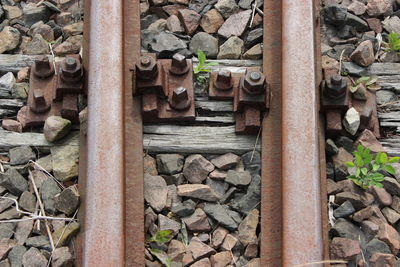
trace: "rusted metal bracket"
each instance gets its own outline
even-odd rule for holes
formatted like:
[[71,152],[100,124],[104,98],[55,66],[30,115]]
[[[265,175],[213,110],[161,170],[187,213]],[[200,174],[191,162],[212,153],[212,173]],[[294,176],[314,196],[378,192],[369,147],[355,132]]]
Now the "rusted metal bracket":
[[379,124],[377,116],[376,97],[374,93],[366,89],[365,92],[365,100],[356,99],[351,94],[349,88],[351,85],[351,79],[338,75],[336,70],[332,69],[328,69],[324,71],[324,76],[325,80],[321,83],[321,110],[325,112],[326,118],[326,134],[332,137],[340,135],[349,135],[342,125],[344,115],[349,108],[353,107],[360,113],[360,124],[359,131],[366,129],[368,129],[372,131],[376,137],[380,137],[379,128]]
[[157,60],[154,54],[146,54],[142,56],[136,65],[134,71],[133,80],[134,96],[142,95],[142,113],[144,122],[157,122],[179,120],[195,120],[195,114],[192,62],[182,55],[177,53],[170,59],[163,59]]
[[39,126],[43,125],[47,117],[54,115],[63,117],[70,120],[73,123],[78,123],[78,94],[83,93],[83,70],[79,55],[69,55],[61,62],[51,63],[47,56],[40,57],[34,63],[31,68],[30,77],[30,87],[28,97],[27,105],[20,110],[17,117],[24,127],[35,126]]

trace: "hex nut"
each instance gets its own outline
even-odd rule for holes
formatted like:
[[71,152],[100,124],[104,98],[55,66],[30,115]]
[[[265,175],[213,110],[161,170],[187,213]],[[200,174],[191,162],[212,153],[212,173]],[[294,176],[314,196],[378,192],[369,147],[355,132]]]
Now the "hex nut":
[[243,88],[247,93],[252,94],[261,94],[265,91],[265,87],[266,81],[265,77],[261,72],[257,71],[251,71],[246,73],[244,78],[243,79]]
[[157,75],[158,74],[158,70],[157,63],[155,59],[149,56],[146,55],[141,57],[138,63],[136,63],[136,76],[139,80],[143,80],[146,81],[154,79]]

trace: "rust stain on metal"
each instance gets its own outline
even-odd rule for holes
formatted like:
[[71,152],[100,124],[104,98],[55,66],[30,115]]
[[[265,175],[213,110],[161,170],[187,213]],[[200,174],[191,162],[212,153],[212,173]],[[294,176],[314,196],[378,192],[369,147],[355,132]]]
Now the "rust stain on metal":
[[133,98],[132,85],[133,78],[131,68],[132,70],[140,56],[140,12],[139,1],[135,0],[123,0],[123,14],[124,26],[123,33],[124,57],[124,77],[125,81],[124,94],[124,118],[125,122],[124,129],[124,139],[125,151],[124,155],[125,185],[125,218],[124,222],[125,230],[125,266],[130,267],[145,266],[144,253],[144,245],[145,241],[144,226],[144,212],[143,175],[144,171],[143,166],[143,133],[141,111],[141,103],[138,97]]
[[317,84],[316,70],[315,37],[315,17],[313,0],[282,0],[282,7],[282,135],[282,225],[283,229],[282,236],[282,266],[291,266],[323,260],[323,247],[320,185],[319,142],[318,101],[316,88]]
[[282,228],[281,221],[281,178],[282,174],[281,167],[281,146],[282,140],[280,127],[282,114],[281,107],[281,68],[282,64],[281,37],[281,29],[282,23],[281,19],[282,5],[282,1],[270,0],[264,0],[264,10],[263,27],[264,31],[263,40],[263,72],[268,78],[270,82],[271,97],[271,101],[269,109],[269,115],[263,120],[262,127],[262,168],[261,201],[261,235],[260,252],[261,262],[260,266],[282,266],[281,255],[282,244],[281,239]]
[[235,88],[239,88],[239,82],[242,75],[238,73],[232,73],[228,70],[222,69],[221,70],[212,72],[210,75],[209,94],[209,99],[220,100],[233,100],[234,96]]

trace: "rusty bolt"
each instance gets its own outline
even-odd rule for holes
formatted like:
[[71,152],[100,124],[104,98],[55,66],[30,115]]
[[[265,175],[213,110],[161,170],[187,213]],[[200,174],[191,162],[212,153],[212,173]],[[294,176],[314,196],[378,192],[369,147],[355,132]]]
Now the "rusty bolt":
[[265,76],[259,71],[249,71],[251,72],[247,72],[243,80],[242,81],[242,87],[247,93],[251,94],[256,95],[264,93],[265,89],[266,81]]
[[190,107],[191,102],[186,88],[182,87],[177,87],[179,88],[174,89],[170,102],[171,107],[177,110],[184,110]]
[[218,72],[214,80],[214,85],[217,90],[228,90],[232,88],[233,84],[232,75],[230,71],[228,70],[223,69],[219,71]]
[[157,76],[158,72],[157,63],[155,59],[147,55],[145,55],[141,57],[139,61],[136,65],[136,72],[137,78],[144,81],[148,81],[153,79]]
[[69,82],[76,82],[80,80],[83,74],[82,71],[81,65],[78,61],[78,60],[72,57],[67,57],[61,64],[61,77],[64,81]]
[[34,75],[40,78],[44,79],[49,77],[54,74],[54,69],[53,65],[49,62],[49,60],[47,56],[41,56],[34,62],[33,71]]
[[48,104],[47,103],[45,98],[43,89],[35,88],[33,91],[33,96],[34,106],[29,108],[35,113],[42,113],[46,112],[50,109],[50,105]]
[[173,74],[178,75],[182,75],[188,72],[189,71],[189,67],[187,63],[187,61],[184,55],[177,53],[173,55],[171,62],[170,72]]
[[345,79],[342,76],[338,75],[332,75],[330,79],[326,81],[325,95],[329,96],[327,97],[335,98],[335,99],[343,97],[345,95],[347,87],[347,83]]

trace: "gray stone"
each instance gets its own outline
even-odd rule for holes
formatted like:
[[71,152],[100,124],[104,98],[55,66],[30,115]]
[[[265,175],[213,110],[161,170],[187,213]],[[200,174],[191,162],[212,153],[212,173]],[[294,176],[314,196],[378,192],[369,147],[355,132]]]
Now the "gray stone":
[[25,191],[28,189],[28,184],[27,182],[15,169],[11,168],[4,173],[0,173],[0,185],[4,187],[10,192],[14,195],[19,196]]
[[396,179],[389,177],[385,177],[383,182],[382,183],[386,191],[392,195],[400,196],[400,185],[397,181]]
[[[42,157],[36,160],[37,165],[38,165],[45,170],[50,173],[53,172],[52,160],[52,156],[50,153],[49,155]],[[39,167],[35,165],[34,168],[36,169],[40,169]]]
[[176,174],[182,171],[184,163],[184,158],[182,155],[176,154],[159,154],[156,156],[157,166],[158,172],[161,174],[166,174],[171,175]]
[[[252,5],[254,1],[252,0],[240,0],[238,4],[240,8],[244,9],[248,9],[252,8]],[[261,7],[263,3],[264,2],[260,0],[256,0],[257,7]]]
[[347,220],[342,218],[341,218],[336,221],[335,225],[331,228],[330,232],[331,232],[333,236],[346,238],[354,240],[361,240],[362,244],[365,240],[365,237],[361,229]]
[[203,10],[207,5],[209,1],[207,0],[191,0],[189,4],[188,8],[197,12],[197,13],[201,13]]
[[158,19],[158,20],[149,25],[150,26],[146,29],[153,33],[159,33],[163,31],[165,31],[167,25],[167,21],[164,19]]
[[48,236],[40,235],[41,236],[36,236],[28,238],[25,243],[26,246],[29,247],[34,247],[40,249],[44,249],[50,251],[51,251],[51,247],[50,242]]
[[213,171],[215,167],[214,166],[214,165],[202,156],[198,154],[194,154],[196,155],[191,155],[187,157],[184,165],[183,172],[183,174],[190,183],[200,183],[206,179],[209,173]]
[[356,28],[354,29],[360,32],[364,32],[368,30],[369,28],[368,23],[359,17],[350,13],[347,13],[347,15],[345,23],[348,27],[349,26]]
[[35,195],[28,191],[24,191],[21,195],[19,201],[19,206],[23,209],[27,211],[34,212],[36,207],[36,199]]
[[245,40],[245,46],[248,47],[254,46],[254,45],[259,43],[262,42],[263,38],[263,28],[258,28],[249,32]]
[[9,26],[5,26],[3,30],[0,33],[0,54],[14,49],[17,47],[20,41],[21,36],[19,31],[18,30],[14,28]]
[[66,215],[70,216],[74,214],[79,205],[79,193],[75,185],[73,185],[65,189],[59,194],[55,196],[55,208],[59,211],[66,214]]
[[227,19],[232,15],[238,11],[239,11],[239,7],[236,3],[235,0],[218,0],[217,4],[215,4],[215,8],[219,11],[224,18],[225,19]]
[[29,237],[32,231],[33,227],[33,220],[25,220],[27,221],[22,221],[17,223],[16,229],[15,232],[14,237],[19,245],[23,245],[28,237]]
[[22,263],[24,267],[43,267],[47,266],[47,261],[46,257],[36,248],[32,247],[23,255]]
[[51,14],[50,10],[46,7],[44,6],[40,6],[36,8],[23,9],[24,16],[24,24],[28,27],[29,27],[36,23],[40,21],[42,21],[45,23],[47,22]]
[[338,147],[337,147],[333,141],[333,140],[328,138],[326,141],[325,147],[326,153],[328,156],[332,156],[337,154],[339,151]]
[[253,59],[251,60],[261,59],[263,54],[263,45],[261,44],[256,44],[256,45],[252,47],[245,52],[242,57],[244,59]]
[[144,186],[144,194],[146,202],[155,210],[159,213],[166,205],[168,190],[167,185],[164,179],[160,176],[153,176],[146,174],[145,173]]
[[252,179],[249,171],[241,171],[229,170],[225,179],[225,183],[226,182],[235,186],[244,186],[249,185]]
[[61,190],[58,185],[53,179],[54,178],[48,177],[43,183],[40,189],[40,192],[45,210],[53,215],[56,211],[55,204],[55,196],[60,193],[61,193]]
[[336,218],[342,218],[347,217],[355,212],[355,210],[353,206],[350,201],[345,201],[345,202],[341,204],[338,208],[334,210],[333,215]]
[[220,46],[220,50],[217,57],[219,59],[239,59],[243,51],[244,47],[244,42],[240,38],[236,36],[232,36],[224,43]]
[[351,134],[351,135],[355,135],[360,125],[360,115],[353,106],[352,108],[351,108],[347,111],[343,120],[343,125],[347,132]]
[[9,152],[10,164],[13,165],[20,165],[28,163],[30,160],[34,160],[36,157],[36,156],[32,149],[28,146],[21,146],[10,149]]
[[53,171],[54,177],[61,182],[65,182],[70,180],[78,176],[78,168],[79,150],[79,146],[67,145],[51,147]]
[[140,25],[141,25],[141,29],[147,29],[149,25],[153,23],[154,22],[160,18],[156,15],[154,14],[150,14],[148,15],[143,18],[141,18]]
[[228,190],[229,186],[228,184],[223,181],[220,181],[209,178],[207,178],[206,181],[206,185],[210,186],[211,190],[212,189],[221,199],[227,190]]
[[252,11],[251,10],[247,10],[231,15],[218,30],[218,34],[224,38],[228,38],[232,36],[240,36],[243,34],[250,19]]
[[385,30],[389,32],[389,33],[394,32],[399,34],[400,32],[400,19],[398,16],[394,16],[390,17],[385,18],[383,22],[382,20],[382,25]]
[[232,202],[230,206],[235,210],[241,213],[242,214],[246,214],[259,205],[261,200],[261,178],[259,175],[255,175],[257,176],[252,177],[252,181],[248,187],[247,192],[246,194],[237,198],[235,197]]
[[181,225],[180,223],[165,216],[161,214],[159,214],[158,217],[158,222],[159,230],[172,230],[174,235],[176,235],[179,231],[181,229]]
[[48,44],[46,40],[39,34],[36,34],[29,43],[28,43],[24,52],[29,55],[41,55],[48,54],[50,53],[50,49]]
[[334,174],[335,180],[336,182],[341,181],[347,179],[347,177],[349,174],[347,168],[348,167],[342,166],[336,166],[338,167],[334,167]]
[[54,142],[61,139],[67,135],[68,135],[71,130],[71,125],[72,127],[71,121],[63,118],[59,116],[51,116],[46,119],[44,126],[43,131],[45,138],[48,142]]
[[13,223],[1,223],[0,226],[0,240],[6,238],[8,239],[11,238],[14,233],[15,225],[17,224]]
[[388,103],[393,102],[397,100],[396,94],[393,92],[389,90],[378,90],[376,93],[377,104],[380,105],[382,105]]
[[223,206],[219,204],[206,204],[204,208],[204,212],[209,216],[216,221],[222,226],[232,231],[236,230],[238,226],[237,222],[228,214],[227,209]]
[[209,34],[205,32],[199,32],[194,35],[191,40],[189,46],[190,51],[196,54],[198,50],[202,51],[206,54],[207,58],[216,58],[218,53],[219,48],[218,45],[218,41],[216,38]]
[[248,169],[250,167],[255,165],[258,166],[261,164],[261,156],[260,152],[256,151],[251,151],[244,154],[243,154],[241,158],[243,163],[245,167],[245,169]]
[[22,267],[23,254],[24,256],[25,252],[26,254],[27,248],[21,245],[17,245],[9,252],[8,257],[9,260],[12,267]]
[[324,16],[323,15],[324,21],[328,24],[330,24],[335,26],[339,26],[343,24],[346,20],[348,14],[347,9],[339,5],[328,5],[324,7],[322,11]]
[[378,252],[381,253],[391,254],[391,251],[389,247],[386,243],[375,238],[374,238],[365,245],[364,250],[364,256],[367,261],[368,261],[373,254]]
[[335,145],[336,143],[337,147],[342,147],[347,151],[350,153],[352,153],[354,150],[354,141],[351,139],[345,136],[339,136],[335,141]]
[[342,72],[343,72],[357,76],[362,76],[365,72],[365,68],[358,65],[352,62],[342,62]]
[[172,207],[171,212],[179,216],[180,217],[187,217],[191,215],[195,210],[196,204],[193,200],[189,199]]
[[5,98],[10,98],[12,93],[12,91],[16,83],[16,80],[12,72],[9,72],[4,75],[0,77],[0,97]]
[[163,32],[156,34],[152,33],[148,31],[144,30],[142,33],[142,46],[146,48],[151,52],[156,53],[160,57],[169,57],[171,56],[180,50],[187,48],[187,45],[180,39],[174,35],[169,33]]
[[52,254],[52,267],[70,267],[74,266],[74,258],[70,251],[68,247],[61,247],[55,249]]

